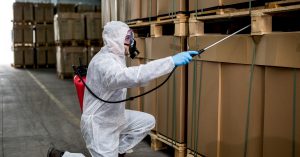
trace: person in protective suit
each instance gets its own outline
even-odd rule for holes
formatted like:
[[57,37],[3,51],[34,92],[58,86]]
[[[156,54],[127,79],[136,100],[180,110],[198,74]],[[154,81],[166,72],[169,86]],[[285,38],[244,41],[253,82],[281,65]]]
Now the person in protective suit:
[[[192,59],[192,55],[197,55],[198,51],[190,51],[182,52],[172,56],[156,60],[138,66],[126,67],[125,57],[129,55],[133,58],[132,54],[130,54],[129,45],[134,41],[133,32],[125,23],[117,21],[113,21],[108,23],[104,26],[103,35],[104,46],[92,59],[88,66],[87,79],[86,83],[96,95],[105,100],[112,101],[116,101],[126,99],[127,88],[137,87],[145,84],[152,80],[169,73],[177,66],[188,64]],[[81,119],[81,131],[88,150],[93,157],[116,157],[124,156],[127,151],[132,149],[136,145],[155,127],[155,119],[152,115],[142,112],[125,109],[125,102],[119,103],[106,103],[95,98],[89,91],[85,90],[84,97],[83,113]],[[54,152],[59,150],[53,149]],[[62,152],[61,156],[65,157]],[[69,152],[67,153],[71,156]]]

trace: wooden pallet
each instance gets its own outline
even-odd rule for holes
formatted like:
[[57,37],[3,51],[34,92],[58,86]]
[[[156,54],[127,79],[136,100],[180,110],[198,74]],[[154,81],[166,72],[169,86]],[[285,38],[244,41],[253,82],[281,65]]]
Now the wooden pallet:
[[151,148],[156,151],[159,150],[166,149],[168,146],[174,148],[174,157],[185,157],[186,155],[186,144],[181,144],[174,141],[158,133],[153,132],[149,133],[149,134],[151,138]]
[[300,4],[300,1],[298,0],[290,0],[286,1],[283,1],[269,2],[265,4],[266,8],[278,8],[288,6]]
[[32,21],[12,21],[14,20],[10,21],[14,24],[12,25],[34,25],[34,22]]
[[21,68],[26,69],[26,68],[35,69],[36,67],[36,65],[26,65],[22,64],[24,65],[11,64],[11,67],[17,68]]
[[85,46],[85,40],[66,40],[64,41],[55,41],[56,46]]
[[97,39],[95,40],[86,40],[85,43],[86,46],[102,46],[103,44],[102,40]]
[[199,154],[189,149],[187,149],[187,156],[185,157],[206,157],[204,156]]
[[[189,35],[192,36],[197,36],[202,35],[205,33],[204,26],[206,23],[213,21],[225,21],[227,20],[233,22],[237,19],[246,19],[243,21],[247,21],[247,19],[251,19],[251,32],[250,30],[251,35],[260,35],[267,34],[272,32],[272,27],[274,26],[272,22],[272,17],[274,17],[280,14],[292,15],[294,11],[300,11],[300,4],[295,4],[297,5],[288,5],[275,8],[251,8],[254,9],[250,11],[247,9],[232,10],[227,12],[223,12],[222,14],[212,15],[206,15],[200,16],[195,13],[191,14],[189,20]],[[245,26],[249,24],[248,22],[244,22],[245,23],[240,23],[238,24],[243,25]],[[215,24],[220,26],[220,23]],[[218,32],[212,32],[215,33],[220,33]],[[298,30],[295,31],[300,31],[300,29]]]
[[47,47],[48,46],[47,43],[35,43],[35,47]]
[[34,25],[48,25],[53,24],[53,21],[50,21],[38,22],[35,21],[34,23],[33,21]]
[[13,43],[13,46],[16,47],[34,47],[34,44],[32,43]]
[[148,33],[147,30],[142,30],[143,34],[147,34],[152,37],[159,37],[163,35],[167,35],[164,33],[171,29],[175,30],[173,31],[175,32],[171,35],[178,36],[187,36],[188,34],[188,16],[184,14],[180,13],[178,14],[171,15],[165,16],[163,16],[152,18],[156,20],[149,21],[145,21],[139,20],[127,23],[131,29],[133,29],[137,36],[140,36],[138,31],[142,28],[148,27]]

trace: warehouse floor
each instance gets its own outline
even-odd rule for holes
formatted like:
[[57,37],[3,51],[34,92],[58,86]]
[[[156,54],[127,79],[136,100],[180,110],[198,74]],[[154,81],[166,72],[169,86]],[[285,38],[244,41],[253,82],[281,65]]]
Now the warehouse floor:
[[[80,119],[80,112],[75,89],[71,79],[65,80],[58,80],[55,69],[15,69],[7,65],[1,65],[0,68],[0,120],[0,157],[21,157],[19,156],[41,157],[46,156],[48,147],[51,143],[59,148],[73,152],[80,152],[89,156],[82,138],[79,125]],[[150,149],[149,137],[135,147],[133,153],[127,155],[127,157],[165,157],[172,156],[173,149],[155,152]]]

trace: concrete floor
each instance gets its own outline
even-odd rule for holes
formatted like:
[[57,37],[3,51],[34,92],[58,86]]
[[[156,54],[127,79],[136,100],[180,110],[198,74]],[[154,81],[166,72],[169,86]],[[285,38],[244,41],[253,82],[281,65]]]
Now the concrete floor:
[[[0,65],[0,123],[0,157],[18,157],[22,156],[31,157],[46,157],[48,147],[52,143],[58,148],[72,152],[83,152],[86,156],[90,156],[86,148],[80,132],[80,112],[75,89],[71,79],[65,80],[58,80],[55,69],[15,69],[9,66]],[[155,152],[150,149],[149,141],[149,137],[134,148],[134,152],[126,156],[129,157],[171,157],[173,152],[172,150],[159,151]]]

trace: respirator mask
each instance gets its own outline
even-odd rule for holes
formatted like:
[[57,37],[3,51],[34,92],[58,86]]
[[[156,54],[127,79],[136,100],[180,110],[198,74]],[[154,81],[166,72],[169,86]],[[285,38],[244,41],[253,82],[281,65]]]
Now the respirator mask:
[[137,55],[138,57],[139,52],[140,53],[136,47],[136,41],[134,39],[134,34],[132,30],[130,29],[129,29],[126,35],[124,45],[129,46],[129,52],[130,58],[134,59]]

